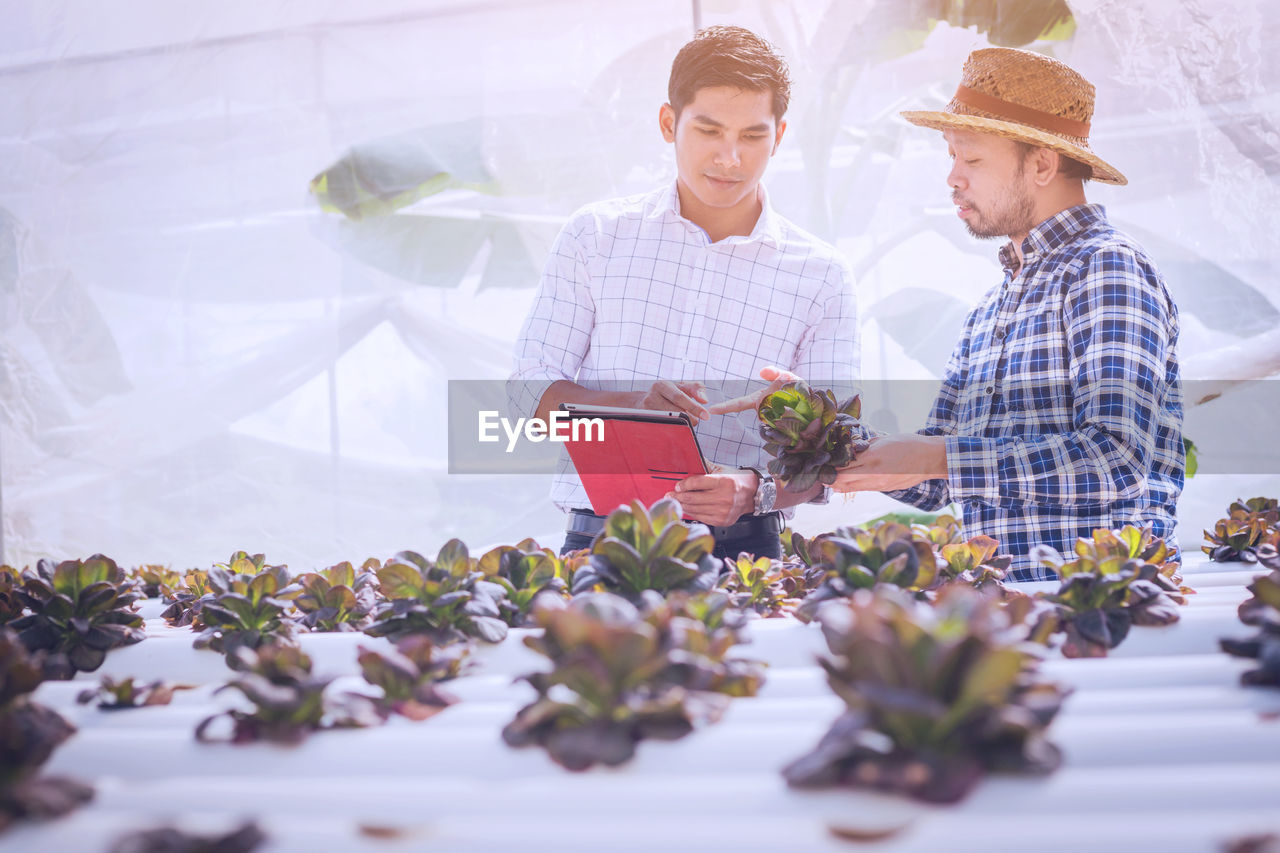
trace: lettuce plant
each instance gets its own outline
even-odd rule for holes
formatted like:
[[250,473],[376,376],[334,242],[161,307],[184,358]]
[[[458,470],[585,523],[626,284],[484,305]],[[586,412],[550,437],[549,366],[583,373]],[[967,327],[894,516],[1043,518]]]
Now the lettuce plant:
[[591,544],[589,565],[579,569],[573,576],[572,591],[574,595],[594,591],[608,591],[636,601],[644,590],[697,592],[712,589],[719,577],[722,562],[711,556],[716,543],[704,524],[682,522],[680,505],[674,501],[666,499],[657,502],[647,511],[639,502],[633,501],[629,507],[620,507],[607,516],[603,530]]
[[17,597],[30,612],[9,623],[29,650],[51,652],[46,664],[48,676],[69,678],[76,671],[94,671],[101,666],[109,649],[140,642],[145,636],[143,620],[133,609],[138,596],[123,570],[111,559],[99,554],[84,560],[65,561],[56,565],[47,560],[39,560],[35,574],[25,576]]
[[826,573],[824,581],[804,599],[796,610],[797,617],[806,622],[812,620],[823,603],[832,599],[849,597],[856,591],[884,584],[920,591],[931,587],[938,578],[938,562],[931,543],[917,535],[909,526],[885,520],[870,528],[846,527],[817,538],[810,543],[810,550]]
[[215,566],[207,575],[210,589],[192,626],[201,631],[194,642],[195,648],[206,648],[228,655],[239,647],[255,649],[267,644],[289,639],[294,625],[286,616],[290,598],[302,589],[292,582],[285,566],[270,566],[255,574],[238,574]]
[[371,558],[363,564],[358,573],[350,562],[339,563],[321,571],[300,574],[295,580],[302,590],[292,601],[301,615],[298,622],[312,631],[335,632],[361,630],[370,619],[370,615],[377,602],[375,570],[379,564]]
[[0,565],[0,627],[4,627],[22,615],[24,606],[19,594],[23,579],[19,571],[7,565]]
[[546,594],[564,598],[567,594],[567,574],[564,562],[553,550],[541,548],[533,539],[526,539],[514,546],[499,546],[484,554],[478,561],[478,567],[486,579],[503,587],[506,599],[502,605],[505,620],[513,627],[521,627],[530,623],[532,607],[539,596]]
[[359,646],[358,661],[365,680],[383,691],[375,703],[383,717],[398,714],[415,721],[427,719],[455,702],[455,698],[438,688],[438,683],[458,677],[470,652],[470,643],[457,643],[444,647],[433,644],[428,636],[408,636],[392,650],[378,651]]
[[1230,505],[1227,517],[1216,521],[1213,532],[1204,531],[1206,543],[1201,549],[1215,562],[1241,561],[1254,563],[1257,559],[1257,549],[1267,541],[1274,547],[1277,543],[1274,536],[1268,537],[1269,533],[1274,534],[1280,522],[1280,503],[1275,499],[1257,497],[1246,500],[1238,500]]
[[1096,530],[1090,539],[1078,538],[1075,548],[1076,559],[1067,561],[1051,548],[1041,546],[1031,552],[1038,560],[1058,573],[1062,583],[1055,594],[1038,593],[1038,597],[1054,606],[1059,630],[1067,635],[1062,650],[1067,657],[1101,657],[1124,640],[1132,625],[1166,625],[1179,620],[1178,601],[1181,597],[1176,584],[1160,571],[1167,552],[1163,542],[1141,528],[1129,526],[1116,531]]
[[989,536],[978,536],[964,542],[953,542],[941,545],[938,552],[942,562],[940,572],[946,582],[963,584],[980,589],[993,591],[1005,596],[1010,592],[1003,583],[1012,560],[1010,555],[997,555],[999,541]]
[[169,605],[160,615],[171,627],[179,627],[194,624],[205,601],[212,591],[209,582],[209,571],[194,569],[186,572],[176,586],[172,588]]
[[252,710],[233,709],[205,718],[194,732],[198,741],[218,740],[210,732],[211,726],[224,717],[231,719],[230,743],[243,743],[265,740],[288,744],[300,743],[310,732],[321,729],[359,727],[379,724],[382,720],[373,703],[366,697],[351,693],[328,697],[325,690],[333,679],[313,676],[311,659],[295,645],[266,645],[254,651],[244,645],[234,648],[229,655],[233,667],[241,674],[217,690],[237,690],[252,704]]
[[951,544],[964,542],[961,523],[954,516],[947,513],[938,514],[930,523],[917,523],[912,525],[913,530],[939,548]]
[[215,567],[232,574],[256,575],[268,568],[284,568],[283,566],[277,567],[267,566],[264,554],[255,554],[251,555],[241,550],[233,553],[226,563],[214,563]]
[[764,398],[757,409],[761,435],[765,442],[765,450],[774,458],[767,466],[782,488],[793,491],[805,491],[817,483],[829,485],[835,481],[838,469],[847,465],[868,448],[871,434],[859,421],[861,405],[859,395],[838,404],[832,392],[812,389],[802,382],[791,382]]
[[152,564],[144,564],[133,569],[130,575],[137,580],[143,597],[154,598],[171,599],[175,590],[179,587],[182,581],[181,574],[165,566]]
[[249,853],[259,848],[269,838],[254,821],[248,821],[225,833],[197,834],[172,826],[165,826],[131,832],[117,838],[107,853]]
[[787,567],[782,561],[765,557],[755,558],[743,553],[735,560],[724,560],[730,570],[721,577],[719,586],[728,593],[728,598],[734,607],[753,611],[765,617],[780,617],[794,611],[804,593],[804,566]]
[[790,764],[782,772],[790,785],[803,788],[838,786],[865,787],[939,803],[957,802],[988,772],[1048,773],[1060,764],[1060,753],[1043,735],[1066,695],[1065,689],[1036,680],[1038,661],[1024,643],[1025,630],[996,599],[962,586],[944,587],[933,607],[899,589],[886,586],[858,592],[849,600],[827,603],[819,620],[831,655],[820,660],[829,684],[847,707],[812,751]]
[[1280,570],[1273,570],[1270,574],[1255,578],[1248,588],[1253,595],[1240,605],[1238,613],[1242,623],[1258,628],[1258,632],[1251,638],[1240,640],[1225,638],[1220,640],[1221,649],[1230,655],[1257,659],[1258,668],[1241,673],[1241,682],[1247,685],[1257,685],[1280,686]]
[[523,676],[538,692],[538,700],[521,709],[502,733],[510,746],[542,745],[554,761],[571,770],[584,770],[597,763],[616,766],[632,758],[638,741],[647,738],[671,740],[687,735],[697,724],[718,720],[731,697],[755,695],[763,678],[756,663],[726,657],[737,636],[727,628],[709,629],[702,620],[681,614],[688,601],[656,602],[656,592],[645,596],[653,606],[643,613],[627,599],[608,593],[586,593],[563,605],[540,607],[534,614],[543,635],[526,637],[525,644],[550,660],[551,670]]
[[487,580],[470,558],[466,545],[454,538],[441,548],[434,563],[414,551],[402,551],[375,571],[385,600],[375,610],[373,623],[365,629],[365,634],[399,639],[412,634],[423,634],[442,645],[470,637],[493,643],[500,642],[508,634],[508,626],[502,617],[503,587]]
[[57,747],[75,732],[75,728],[53,710],[31,701],[30,695],[44,679],[44,652],[29,652],[13,630],[0,627],[0,833],[18,819],[26,817],[46,818],[64,814],[92,797],[92,788],[78,781],[61,777],[38,776],[38,771]]
[[138,683],[131,676],[119,680],[103,675],[98,686],[81,691],[77,697],[78,704],[88,704],[96,701],[98,708],[104,710],[118,710],[170,704],[176,690],[191,689],[192,685],[174,685],[158,680],[147,683]]

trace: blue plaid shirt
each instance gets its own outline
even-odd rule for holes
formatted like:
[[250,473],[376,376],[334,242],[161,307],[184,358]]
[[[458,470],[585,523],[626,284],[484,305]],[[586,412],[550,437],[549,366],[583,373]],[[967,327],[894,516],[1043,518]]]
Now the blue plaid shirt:
[[1076,537],[1089,536],[1095,528],[1148,523],[1176,549],[1174,534],[1176,503],[1184,482],[1183,421],[1177,352],[1178,313],[1153,262],[1132,239],[1111,227],[1101,205],[1083,205],[1064,210],[1032,229],[1022,244],[1023,266],[1015,275],[1016,258],[1011,242],[999,251],[1006,278],[970,312],[961,337],[945,368],[942,386],[922,434],[947,436],[948,477],[887,494],[923,509],[936,510],[955,500],[962,504],[965,535],[987,534],[1001,541],[1001,552],[1013,555],[1011,580],[1047,580],[1056,574],[1029,558],[1030,548],[1041,543],[1071,554]]

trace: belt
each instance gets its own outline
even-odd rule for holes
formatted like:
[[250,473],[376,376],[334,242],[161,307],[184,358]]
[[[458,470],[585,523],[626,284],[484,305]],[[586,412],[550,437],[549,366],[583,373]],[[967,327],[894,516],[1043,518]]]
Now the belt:
[[[780,534],[786,524],[780,512],[776,511],[763,515],[745,515],[733,524],[725,526],[706,525],[717,541],[741,538],[748,536],[763,534]],[[567,532],[595,535],[604,529],[605,518],[585,510],[575,509],[570,511],[566,528]]]

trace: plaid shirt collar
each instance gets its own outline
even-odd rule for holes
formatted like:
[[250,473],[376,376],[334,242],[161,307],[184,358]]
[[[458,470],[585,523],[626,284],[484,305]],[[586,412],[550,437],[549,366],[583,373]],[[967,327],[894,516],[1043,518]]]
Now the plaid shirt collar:
[[[744,244],[762,240],[776,248],[782,246],[782,234],[778,215],[772,210],[767,190],[762,182],[758,186],[758,192],[762,205],[762,211],[751,233],[745,236],[739,235],[730,236],[719,242],[719,245]],[[705,230],[680,214],[678,179],[672,181],[658,196],[649,218],[656,219],[668,217],[678,221],[691,231],[705,235]]]
[[[1091,228],[1108,224],[1104,206],[1097,204],[1084,204],[1065,209],[1045,220],[1031,229],[1021,245],[1024,268],[1056,249],[1072,241],[1081,233]],[[1013,244],[1010,240],[999,250],[999,260],[1005,270],[1012,273],[1018,269],[1018,261]]]

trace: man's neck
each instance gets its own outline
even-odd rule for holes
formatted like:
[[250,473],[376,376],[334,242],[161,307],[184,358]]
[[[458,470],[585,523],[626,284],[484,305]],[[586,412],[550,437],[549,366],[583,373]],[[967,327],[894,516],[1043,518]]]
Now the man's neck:
[[[1065,210],[1087,203],[1081,183],[1076,182],[1075,186],[1068,187],[1066,191],[1043,197],[1041,203],[1037,205],[1033,215],[1037,227]],[[1022,246],[1031,229],[1021,233],[1008,235],[1011,241],[1016,264],[1013,272],[1015,276],[1021,271],[1024,259]]]
[[759,185],[753,195],[731,208],[713,208],[702,203],[678,179],[677,189],[681,215],[704,230],[713,244],[731,236],[749,236],[753,231],[763,211],[763,206]]

